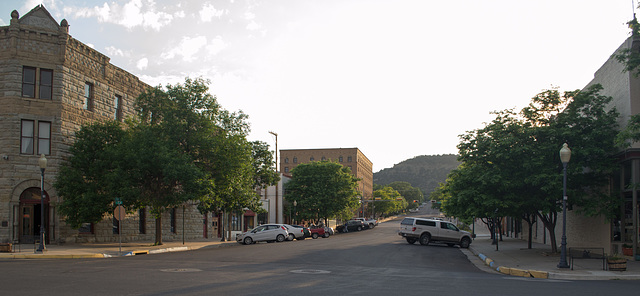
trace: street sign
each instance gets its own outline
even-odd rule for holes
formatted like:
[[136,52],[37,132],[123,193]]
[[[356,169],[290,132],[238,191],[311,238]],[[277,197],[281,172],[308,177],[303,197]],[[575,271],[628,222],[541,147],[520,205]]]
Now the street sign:
[[115,200],[115,204],[118,205],[122,205],[122,201],[121,199],[116,197]]
[[125,217],[126,212],[124,207],[120,205],[116,207],[114,211],[114,217],[120,221],[122,221]]

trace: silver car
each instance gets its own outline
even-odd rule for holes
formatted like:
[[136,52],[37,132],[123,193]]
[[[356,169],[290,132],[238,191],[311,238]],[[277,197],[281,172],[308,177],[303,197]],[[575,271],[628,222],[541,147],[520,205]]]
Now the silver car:
[[281,242],[285,240],[289,235],[286,227],[282,224],[264,224],[266,225],[261,225],[251,230],[237,235],[235,240],[239,243],[247,244],[252,244],[256,242],[262,241],[266,241],[270,242],[272,241]]
[[284,224],[288,231],[289,235],[287,239],[292,242],[294,239],[303,240],[305,239],[304,227],[298,226],[297,227],[292,225]]

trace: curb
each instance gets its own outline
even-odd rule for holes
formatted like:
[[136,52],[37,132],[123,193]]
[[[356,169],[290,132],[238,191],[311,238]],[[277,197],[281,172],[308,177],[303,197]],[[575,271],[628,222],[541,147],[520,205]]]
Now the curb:
[[545,271],[527,270],[522,269],[512,268],[501,266],[496,267],[497,264],[491,259],[487,257],[483,254],[479,253],[478,256],[488,266],[500,273],[507,275],[517,276],[520,277],[534,278],[549,279],[549,273]]
[[488,266],[498,272],[502,274],[521,277],[532,278],[549,279],[549,272],[544,271],[530,270],[526,270],[522,269],[512,268],[501,266],[497,266],[496,262],[489,258],[485,255],[477,252],[474,248],[469,248],[470,251],[477,256]]

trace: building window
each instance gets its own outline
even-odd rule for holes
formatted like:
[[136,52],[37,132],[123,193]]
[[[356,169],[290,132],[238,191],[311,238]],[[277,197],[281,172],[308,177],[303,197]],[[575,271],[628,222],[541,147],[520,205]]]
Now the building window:
[[93,108],[93,99],[94,95],[93,84],[86,82],[85,85],[84,90],[84,94],[83,109],[91,111]]
[[323,161],[327,160],[325,159],[327,158],[323,156],[321,159]]
[[51,122],[39,121],[38,124],[38,155],[42,154],[49,155],[51,147]]
[[297,157],[294,157],[293,159],[293,163],[297,163]]
[[47,69],[40,69],[40,76],[39,93],[40,99],[46,99],[51,100],[52,98],[52,88],[53,70]]
[[177,233],[176,220],[176,208],[172,208],[170,211],[170,228],[171,233]]
[[22,96],[25,97],[34,98],[35,96],[36,71],[36,68],[30,67],[25,67],[27,66],[23,67],[22,82]]
[[146,213],[145,208],[141,208],[143,209],[139,209],[138,213],[139,219],[139,233],[142,234],[146,234]]
[[21,154],[34,154],[34,120],[21,120]]
[[93,223],[82,223],[80,227],[78,229],[78,233],[81,234],[93,234],[94,232],[94,230]]
[[314,156],[310,157],[310,161],[314,161],[314,157],[312,157]]
[[114,106],[115,110],[114,115],[114,119],[118,121],[122,121],[122,97],[118,95],[115,95],[114,102]]
[[341,155],[339,158],[339,162],[343,162],[343,158]]
[[286,163],[289,163],[289,159],[287,158],[286,157],[284,162]]
[[285,173],[289,173],[289,168],[287,167],[285,167]]
[[239,231],[241,230],[241,226],[239,218],[237,213],[233,213],[231,219],[231,231]]
[[353,157],[349,156],[348,155],[347,162],[352,162],[352,158]]

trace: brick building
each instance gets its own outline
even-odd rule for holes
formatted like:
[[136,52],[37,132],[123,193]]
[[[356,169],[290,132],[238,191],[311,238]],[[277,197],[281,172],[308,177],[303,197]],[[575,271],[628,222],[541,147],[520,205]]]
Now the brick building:
[[[119,120],[133,114],[133,101],[149,86],[130,73],[111,64],[110,58],[69,36],[69,24],[64,19],[58,24],[41,4],[20,18],[16,10],[11,13],[10,25],[0,28],[0,119],[0,242],[30,243],[39,235],[41,212],[44,212],[46,243],[118,241],[117,221],[108,216],[100,223],[86,225],[78,230],[70,228],[57,213],[56,206],[61,199],[52,188],[60,163],[64,160],[75,133],[83,125],[94,121]],[[215,222],[209,225],[207,216],[203,217],[192,205],[184,208],[171,209],[164,215],[163,228],[164,239],[168,240],[181,238],[186,234],[187,238],[205,237],[217,231]],[[147,231],[147,224],[152,230],[155,224],[152,216],[143,209],[134,214],[128,214],[122,226],[123,241],[153,239],[154,230]],[[40,170],[37,160],[42,153],[48,160],[44,181],[45,196],[43,210],[40,205]]]
[[371,199],[373,194],[373,181],[372,162],[357,148],[332,148],[330,149],[302,149],[280,150],[280,168],[284,174],[290,174],[291,170],[299,164],[314,161],[319,161],[326,160],[333,161],[350,168],[353,175],[357,178],[361,179],[358,183],[358,188],[363,194],[364,199]]

